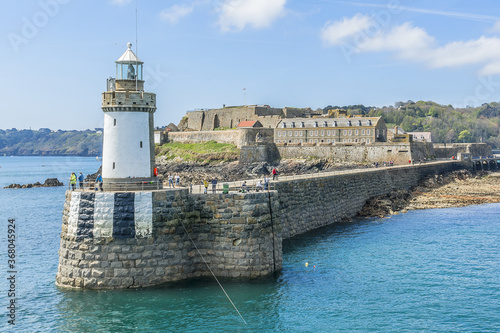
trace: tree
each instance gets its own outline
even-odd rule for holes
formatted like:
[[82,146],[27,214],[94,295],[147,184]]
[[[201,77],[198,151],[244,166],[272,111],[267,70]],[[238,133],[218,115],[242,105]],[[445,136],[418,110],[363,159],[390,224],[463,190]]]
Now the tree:
[[470,142],[471,137],[472,137],[470,132],[468,130],[464,130],[459,133],[458,140],[464,142]]

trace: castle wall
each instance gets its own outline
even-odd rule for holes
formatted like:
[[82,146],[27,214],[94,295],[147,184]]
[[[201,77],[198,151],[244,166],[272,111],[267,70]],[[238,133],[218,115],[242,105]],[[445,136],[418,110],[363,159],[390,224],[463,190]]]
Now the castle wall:
[[257,134],[259,134],[263,141],[272,141],[273,131],[273,129],[263,128],[240,128],[235,130],[208,131],[176,132],[171,132],[167,133],[168,137],[168,142],[185,143],[199,143],[211,141],[215,141],[219,143],[228,143],[236,145],[238,148],[255,143]]
[[211,141],[215,141],[219,143],[228,143],[237,145],[239,147],[241,146],[240,141],[240,136],[241,134],[239,130],[226,130],[222,131],[217,131],[183,132],[168,132],[168,142],[183,143],[198,143]]
[[220,109],[214,109],[199,111],[192,111],[187,113],[187,128],[196,131],[211,131],[218,127],[235,128],[241,121],[252,120],[259,120],[264,128],[275,128],[281,118],[283,111],[280,109],[255,106],[242,106],[240,107],[227,107]]
[[314,145],[309,144],[295,145],[291,144],[285,145],[277,145],[279,153],[281,158],[300,158],[313,157],[329,159],[340,162],[373,163],[377,162],[380,163],[392,161],[396,164],[407,164],[409,160],[416,161],[426,158],[430,158],[433,152],[432,147],[424,143],[415,144],[405,143],[373,143],[375,144],[361,145],[324,144]]
[[434,144],[434,148],[435,152],[437,158],[450,158],[453,156],[458,156],[459,153],[468,153],[475,157],[484,156],[491,156],[492,152],[491,148],[488,144],[484,143],[454,143],[452,144]]

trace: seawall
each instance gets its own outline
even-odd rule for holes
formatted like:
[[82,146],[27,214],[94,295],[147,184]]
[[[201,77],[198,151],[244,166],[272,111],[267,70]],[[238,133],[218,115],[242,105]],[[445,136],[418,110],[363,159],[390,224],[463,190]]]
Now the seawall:
[[385,194],[397,189],[408,189],[416,185],[425,175],[442,174],[473,166],[455,161],[409,166],[401,166],[389,168],[358,170],[350,172],[327,175],[318,174],[311,178],[282,181],[275,183],[275,191],[254,193],[204,194],[191,194],[186,190],[166,190],[143,192],[66,192],[59,256],[59,266],[55,282],[60,286],[79,288],[135,288],[211,275],[205,261],[217,277],[242,278],[251,278],[268,275],[282,268],[282,240],[320,227],[354,217],[369,198]]
[[281,230],[278,203],[275,192],[217,194],[189,194],[187,190],[164,190],[144,192],[86,192],[66,191],[56,284],[64,287],[101,289],[116,288],[133,288],[157,285],[162,283],[212,275],[204,262],[209,265],[216,276],[234,278],[253,278],[266,275],[281,269]]
[[469,168],[473,165],[466,165],[459,162],[439,162],[412,166],[399,166],[388,168],[375,168],[347,173],[341,173],[323,177],[285,181],[276,183],[275,188],[279,194],[278,199],[281,212],[281,223],[283,231],[282,235],[284,239],[327,225],[355,217],[368,199],[385,194],[398,189],[409,189],[417,185],[421,179],[427,176],[437,174],[443,174],[460,169]]

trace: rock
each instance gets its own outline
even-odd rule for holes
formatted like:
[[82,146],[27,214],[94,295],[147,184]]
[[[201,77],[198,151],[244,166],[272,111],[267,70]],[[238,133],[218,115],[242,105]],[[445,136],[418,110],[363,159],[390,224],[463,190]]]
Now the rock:
[[21,185],[22,184],[12,184],[5,187],[3,188],[16,188],[14,189],[23,188],[46,187],[52,187],[63,186],[65,185],[56,178],[49,178],[48,180],[47,178],[43,184],[39,182]]

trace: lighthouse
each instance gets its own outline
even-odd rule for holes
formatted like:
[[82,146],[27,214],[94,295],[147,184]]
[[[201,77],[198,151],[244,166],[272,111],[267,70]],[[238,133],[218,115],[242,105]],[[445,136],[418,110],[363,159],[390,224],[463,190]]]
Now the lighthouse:
[[156,109],[156,94],[144,91],[143,63],[131,49],[132,44],[128,42],[127,49],[116,62],[116,77],[107,79],[107,91],[102,93],[102,109],[104,113],[103,153],[102,164],[102,173],[104,189],[109,190],[135,190],[160,188],[161,184],[154,174],[155,163],[154,148],[154,113]]

